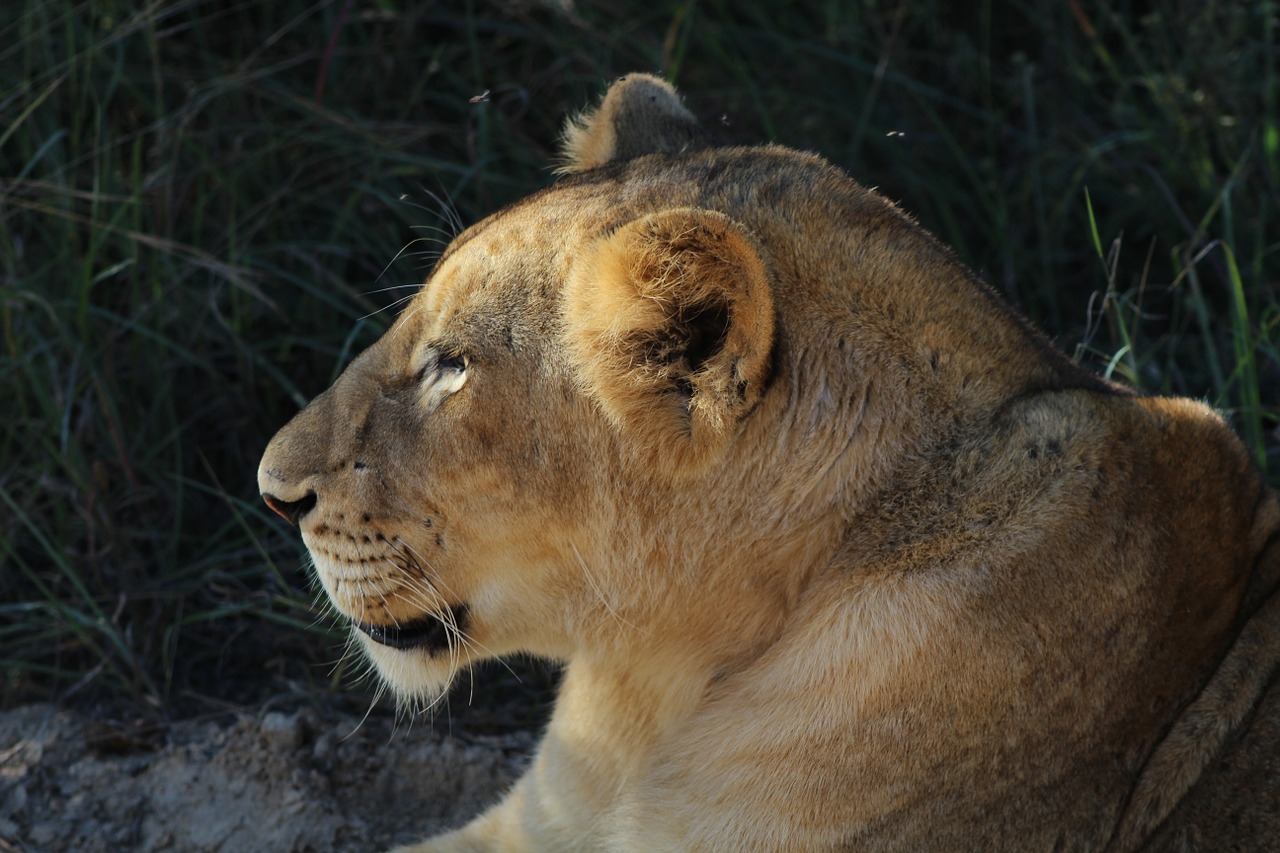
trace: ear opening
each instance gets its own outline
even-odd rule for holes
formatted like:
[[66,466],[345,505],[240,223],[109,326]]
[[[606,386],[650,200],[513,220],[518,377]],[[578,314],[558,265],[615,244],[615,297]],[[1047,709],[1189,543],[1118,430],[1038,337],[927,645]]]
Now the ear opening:
[[635,220],[602,240],[578,263],[568,282],[565,306],[567,339],[583,384],[630,443],[656,458],[694,469],[720,455],[764,392],[771,368],[774,339],[774,309],[767,271],[758,246],[742,226],[718,212],[684,208],[654,214]]
[[565,174],[588,170],[613,161],[627,160],[653,153],[678,153],[706,147],[706,137],[696,119],[683,105],[675,89],[666,81],[649,74],[631,74],[618,79],[608,90],[598,106],[570,119],[564,129],[561,164],[556,173]]

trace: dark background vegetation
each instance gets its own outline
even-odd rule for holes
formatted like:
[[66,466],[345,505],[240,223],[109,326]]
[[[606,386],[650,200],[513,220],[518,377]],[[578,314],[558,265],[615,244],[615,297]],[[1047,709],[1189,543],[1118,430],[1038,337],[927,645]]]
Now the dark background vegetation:
[[1200,397],[1225,411],[1275,481],[1277,458],[1277,208],[1280,184],[1276,3],[1229,0],[1095,3],[1084,0],[919,0],[782,3],[751,0],[544,3],[264,0],[0,3],[0,707],[37,699],[106,703],[176,715],[210,702],[254,702],[267,692],[346,682],[333,627],[316,613],[301,542],[259,505],[253,478],[266,439],[392,320],[393,303],[424,277],[458,219],[467,224],[548,182],[564,116],[588,105],[614,77],[633,69],[665,73],[726,142],[774,141],[819,152],[900,203],[1078,358],[1141,389]]

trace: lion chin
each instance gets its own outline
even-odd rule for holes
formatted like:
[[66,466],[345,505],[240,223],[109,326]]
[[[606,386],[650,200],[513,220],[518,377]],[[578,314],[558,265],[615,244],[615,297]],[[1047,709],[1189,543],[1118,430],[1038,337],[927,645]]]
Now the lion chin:
[[775,146],[716,149],[668,83],[642,73],[617,80],[597,108],[569,122],[558,181],[459,234],[395,325],[271,440],[257,474],[267,505],[300,529],[327,595],[378,672],[401,698],[426,707],[442,697],[458,671],[481,659],[524,652],[565,665],[554,713],[530,769],[495,807],[414,851],[1156,851],[1280,850],[1280,506],[1221,417],[1199,402],[1141,396],[1073,365],[908,216],[818,157]]
[[361,634],[356,634],[364,655],[376,668],[379,674],[403,702],[419,706],[431,707],[445,696],[460,666],[453,651],[447,648],[393,648]]

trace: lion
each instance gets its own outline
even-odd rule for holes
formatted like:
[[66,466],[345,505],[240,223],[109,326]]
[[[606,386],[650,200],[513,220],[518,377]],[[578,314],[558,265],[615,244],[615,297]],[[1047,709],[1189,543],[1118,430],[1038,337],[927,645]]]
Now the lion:
[[324,589],[381,675],[406,702],[436,702],[459,671],[484,658],[524,653],[564,663],[555,709],[529,769],[495,807],[410,851],[1128,851],[1280,849],[1280,504],[1225,421],[1201,402],[1139,395],[1071,363],[910,217],[817,156],[777,146],[716,148],[667,82],[638,73],[616,81],[596,108],[570,122],[556,182],[460,233],[393,326],[269,442],[257,476],[266,504],[300,528]]

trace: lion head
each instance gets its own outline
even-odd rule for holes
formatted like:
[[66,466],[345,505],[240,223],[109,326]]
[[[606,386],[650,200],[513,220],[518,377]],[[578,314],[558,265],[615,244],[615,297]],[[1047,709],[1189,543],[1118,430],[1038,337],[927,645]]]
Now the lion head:
[[[682,203],[660,188],[619,193],[629,180],[620,174],[567,179],[461,233],[440,259],[433,274],[386,334],[274,438],[263,457],[258,482],[269,505],[300,528],[324,589],[386,678],[404,694],[435,695],[459,667],[480,657],[523,651],[563,658],[584,640],[678,617],[668,597],[693,601],[716,588],[709,552],[744,566],[753,547],[778,547],[776,510],[758,517],[754,468],[742,445],[773,440],[748,428],[779,368],[774,310],[763,249],[747,226],[700,203],[696,181],[685,180]],[[631,89],[669,91],[665,85],[639,76]],[[786,408],[786,397],[775,389],[773,408]]]

